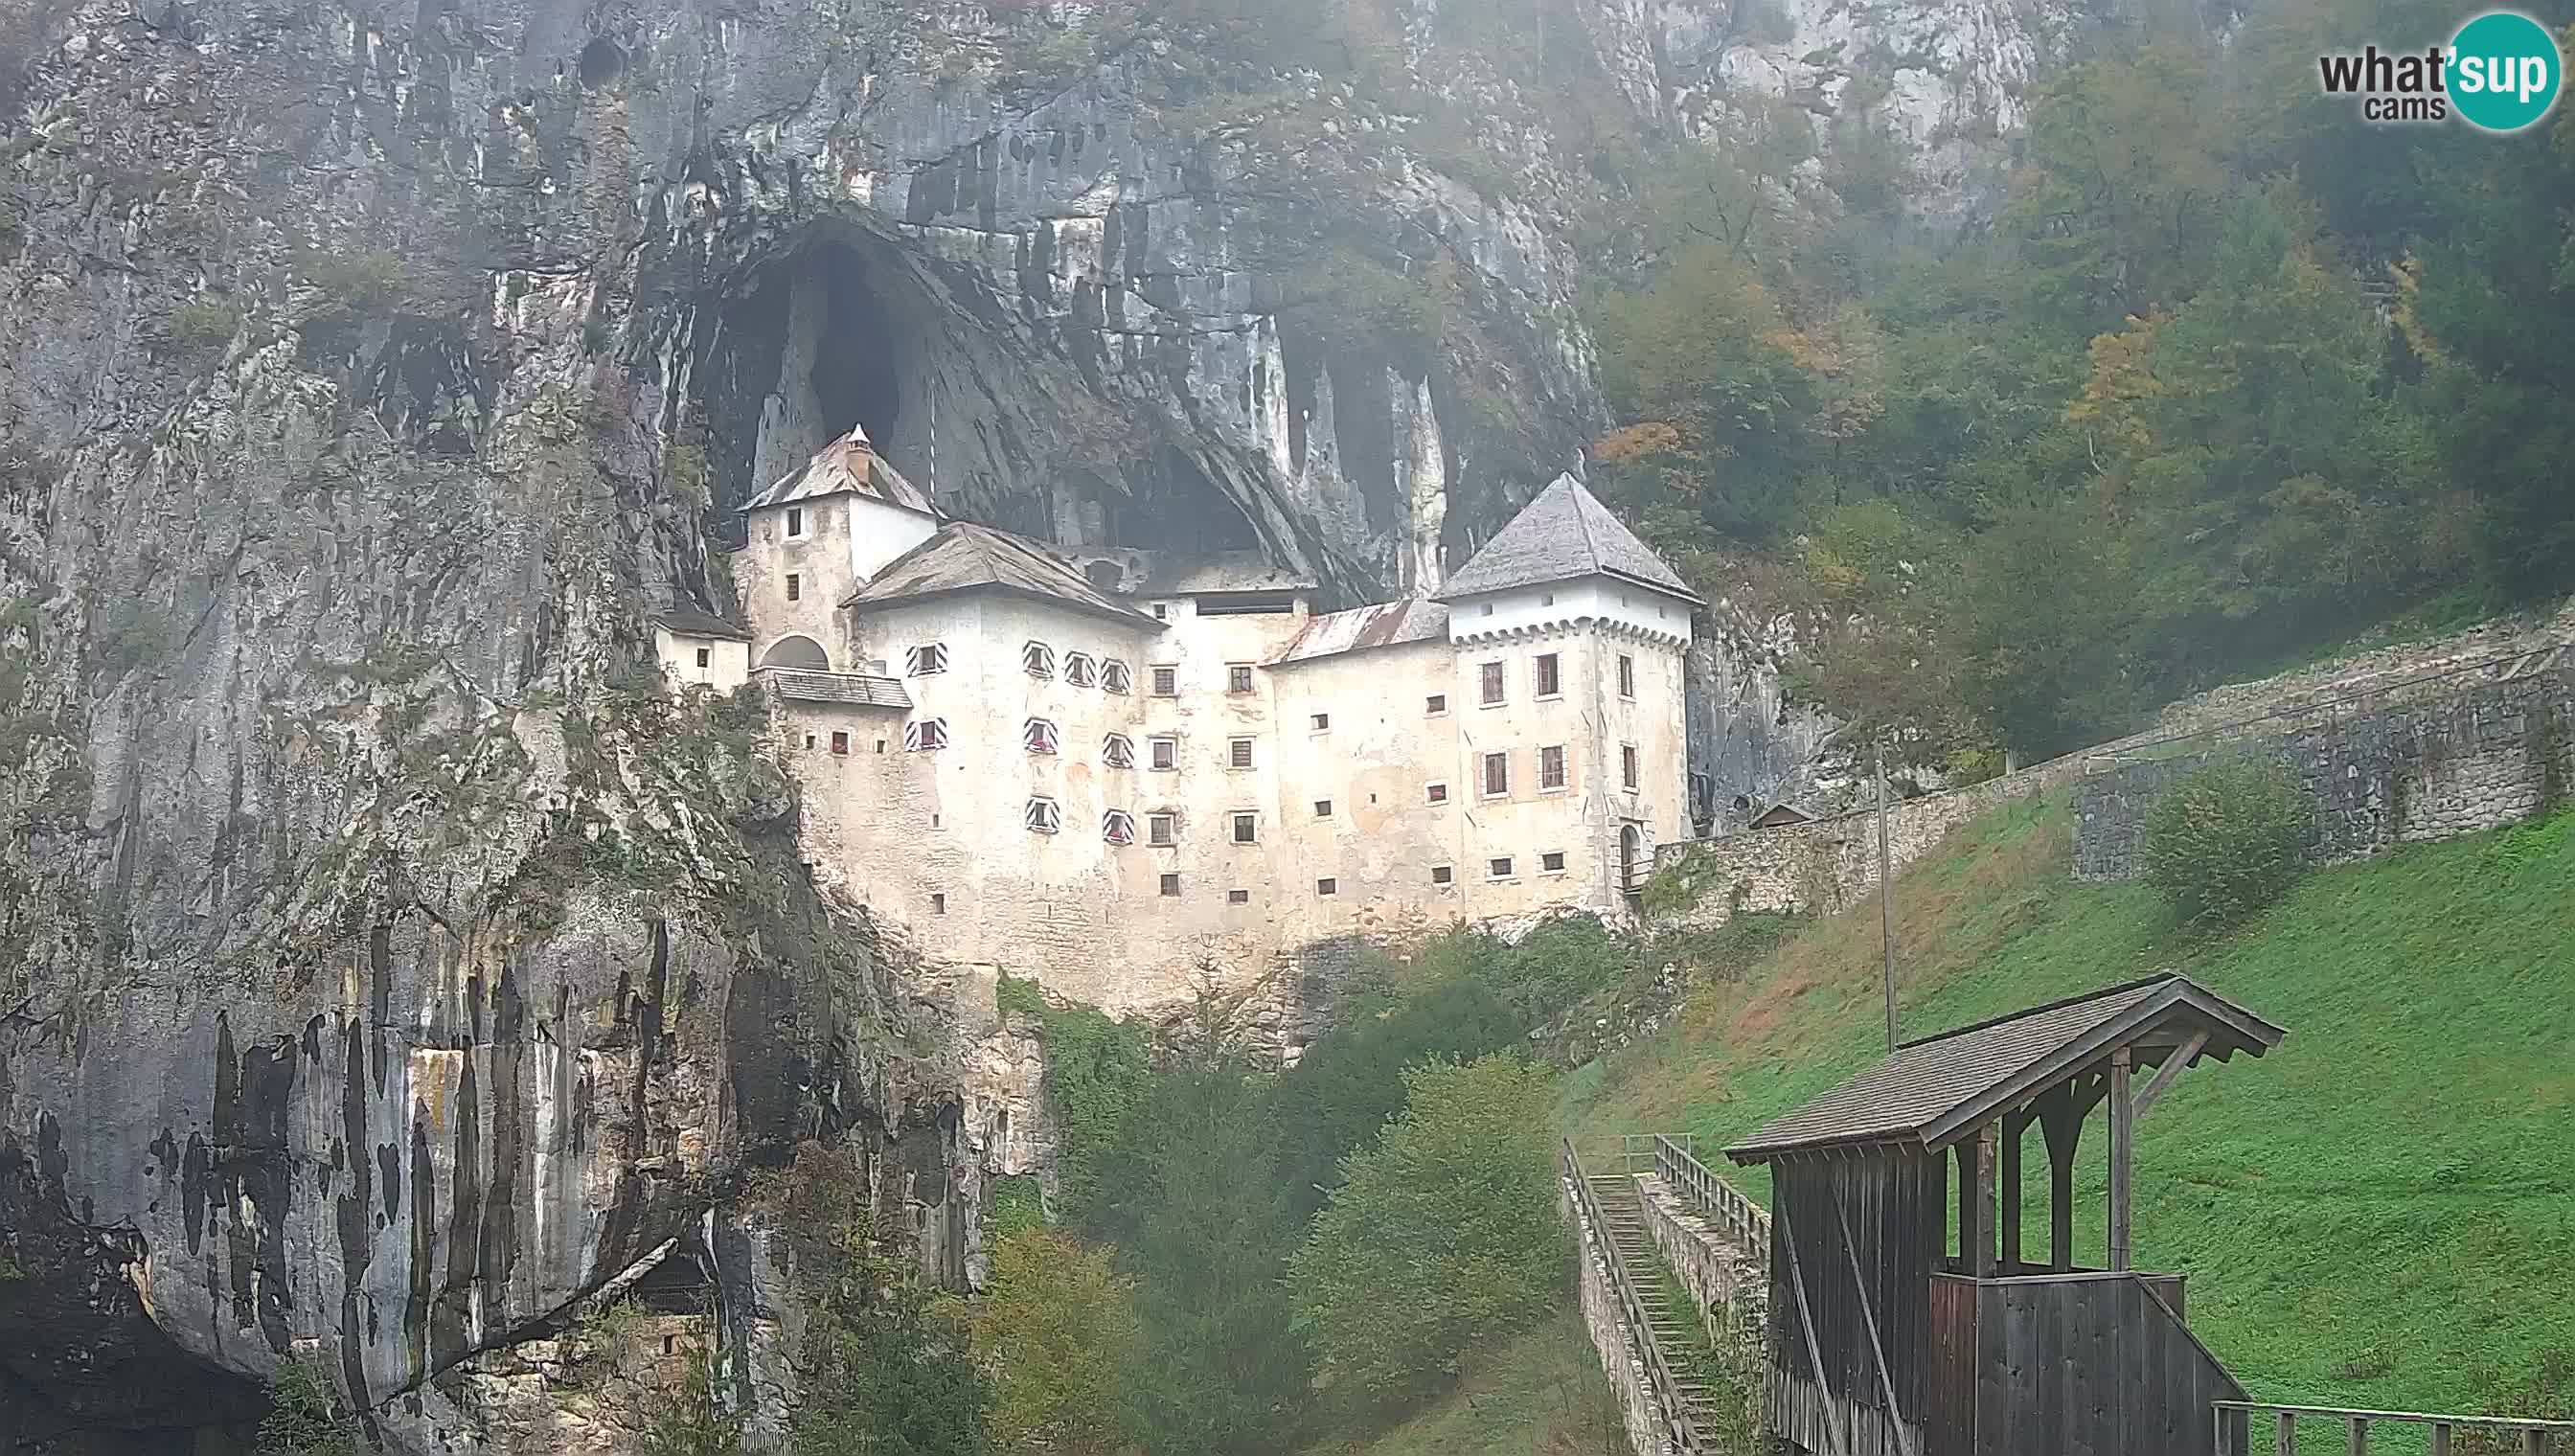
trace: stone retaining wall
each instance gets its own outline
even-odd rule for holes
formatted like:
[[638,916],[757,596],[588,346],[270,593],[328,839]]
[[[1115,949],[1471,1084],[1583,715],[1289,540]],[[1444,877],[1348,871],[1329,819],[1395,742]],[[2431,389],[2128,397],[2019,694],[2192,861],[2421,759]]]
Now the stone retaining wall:
[[[1727,1311],[1737,1328],[1758,1328],[1766,1308],[1768,1270],[1747,1250],[1736,1245],[1661,1178],[1648,1174],[1637,1178],[1647,1234],[1681,1283],[1690,1291],[1703,1318],[1720,1309]],[[1724,1333],[1711,1319],[1711,1333]]]
[[2274,760],[2301,786],[2315,810],[2307,856],[2318,863],[2361,859],[2399,843],[2445,838],[2515,822],[2540,811],[2575,778],[2575,663],[2482,680],[2435,699],[2389,705],[2354,704],[2330,721],[2298,725],[2274,735],[2215,740],[2184,753],[2119,759],[2082,778],[2076,787],[2075,873],[2080,879],[2111,880],[2138,875],[2145,820],[2172,782],[2219,757],[2242,754]]

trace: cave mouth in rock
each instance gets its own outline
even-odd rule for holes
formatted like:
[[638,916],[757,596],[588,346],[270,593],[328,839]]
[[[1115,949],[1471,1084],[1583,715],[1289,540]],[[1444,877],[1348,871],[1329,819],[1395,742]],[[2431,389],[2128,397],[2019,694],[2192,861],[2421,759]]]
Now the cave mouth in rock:
[[809,267],[820,282],[821,325],[806,382],[819,408],[827,440],[846,432],[853,424],[864,428],[872,440],[891,440],[903,412],[904,392],[899,369],[902,351],[885,302],[870,281],[868,264],[858,250],[829,243],[808,253]]

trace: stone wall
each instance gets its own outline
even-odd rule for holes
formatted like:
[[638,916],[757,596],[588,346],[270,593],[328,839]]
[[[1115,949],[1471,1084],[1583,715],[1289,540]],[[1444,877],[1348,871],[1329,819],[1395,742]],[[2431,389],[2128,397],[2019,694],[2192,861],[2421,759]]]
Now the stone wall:
[[1712,1332],[1722,1333],[1716,1322],[1721,1309],[1737,1328],[1758,1328],[1766,1306],[1768,1271],[1763,1262],[1698,1213],[1678,1191],[1658,1177],[1644,1174],[1637,1179],[1647,1235],[1679,1280],[1690,1291],[1702,1317],[1709,1319]]
[[1609,1261],[1618,1258],[1605,1229],[1595,1228],[1587,1218],[1569,1180],[1560,1178],[1559,1207],[1582,1249],[1577,1261],[1578,1294],[1583,1319],[1617,1402],[1629,1449],[1638,1456],[1672,1456],[1672,1448],[1635,1334],[1627,1328],[1609,1272]]
[[2542,810],[2575,774],[2575,664],[2524,663],[2456,680],[2443,696],[2382,706],[2347,702],[2309,722],[2275,721],[2278,732],[2256,735],[2213,735],[2173,745],[2189,750],[2101,762],[2076,787],[2075,873],[2082,879],[2123,879],[2141,873],[2140,850],[2146,816],[2173,781],[2223,756],[2245,754],[2275,760],[2303,788],[2316,813],[2307,852],[2318,863],[2364,858],[2399,843],[2445,838],[2510,823]]
[[[2004,804],[2078,784],[2077,874],[2092,879],[2130,875],[2143,814],[2166,783],[2221,753],[2276,752],[2319,803],[2317,858],[2326,862],[2366,855],[2396,842],[2443,837],[2510,822],[2539,809],[2554,783],[2569,783],[2567,736],[2575,728],[2568,683],[2575,655],[2560,639],[2575,632],[2575,608],[2539,626],[2488,627],[2441,644],[2372,654],[2339,679],[2314,671],[2215,691],[2168,709],[2156,728],[1958,790],[1904,799],[1889,805],[1888,857],[1898,869],[1935,847],[1951,829]],[[1874,812],[1863,812],[1660,847],[1656,863],[1686,904],[1665,917],[1703,929],[1723,924],[1736,910],[1832,912],[1873,891],[1878,878]]]

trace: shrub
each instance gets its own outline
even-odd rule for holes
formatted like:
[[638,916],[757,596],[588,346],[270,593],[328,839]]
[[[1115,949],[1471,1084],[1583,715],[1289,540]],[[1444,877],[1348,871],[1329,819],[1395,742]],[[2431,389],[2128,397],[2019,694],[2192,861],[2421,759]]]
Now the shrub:
[[993,1255],[991,1289],[973,1324],[972,1348],[994,1386],[987,1425],[1000,1452],[1056,1453],[1060,1456],[1105,1456],[1128,1446],[1120,1414],[1121,1375],[1142,1334],[1131,1280],[1117,1272],[1109,1249],[1043,1230],[1025,1230],[1001,1240]]
[[272,1405],[260,1428],[257,1450],[260,1456],[360,1456],[371,1447],[355,1415],[346,1408],[329,1376],[317,1367],[301,1363],[284,1364],[270,1393]]
[[727,1408],[714,1362],[703,1348],[693,1348],[688,1352],[685,1378],[667,1392],[641,1442],[642,1456],[740,1456],[744,1423],[741,1413]]
[[2146,822],[2143,849],[2145,876],[2187,923],[2214,926],[2235,923],[2277,901],[2306,869],[2302,852],[2313,814],[2301,791],[2274,762],[2235,758],[2202,767],[2177,781],[2153,807]]

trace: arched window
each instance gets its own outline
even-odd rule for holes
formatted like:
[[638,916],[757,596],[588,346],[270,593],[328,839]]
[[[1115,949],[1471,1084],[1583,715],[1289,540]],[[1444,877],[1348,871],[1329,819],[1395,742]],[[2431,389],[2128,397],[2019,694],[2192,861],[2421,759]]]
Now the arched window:
[[1103,745],[1103,760],[1109,767],[1132,768],[1135,762],[1133,742],[1126,734],[1110,733],[1105,737]]
[[1078,652],[1069,654],[1064,658],[1064,675],[1066,683],[1075,687],[1089,688],[1096,684],[1094,660],[1087,655]]
[[785,669],[801,671],[831,672],[829,656],[821,645],[809,637],[799,635],[784,638],[774,644],[764,653],[760,667],[767,669]]
[[1033,678],[1052,679],[1056,672],[1056,657],[1053,649],[1044,643],[1032,641],[1024,647],[1023,660],[1024,668]]
[[1029,751],[1034,753],[1053,754],[1060,752],[1060,736],[1056,724],[1044,719],[1029,719],[1024,727],[1024,744]]
[[1054,799],[1043,797],[1032,797],[1027,802],[1024,818],[1025,825],[1032,832],[1053,834],[1060,830],[1060,811]]
[[1109,809],[1103,815],[1103,837],[1107,842],[1117,845],[1132,845],[1135,841],[1135,825],[1132,813],[1122,809]]
[[906,730],[906,748],[915,751],[935,750],[947,747],[949,742],[948,727],[944,719],[927,719],[908,724]]
[[928,676],[947,672],[949,668],[949,654],[945,644],[916,645],[907,650],[907,675],[914,677]]
[[1129,666],[1121,660],[1107,659],[1100,664],[1100,683],[1105,692],[1127,696],[1132,690],[1132,675]]

